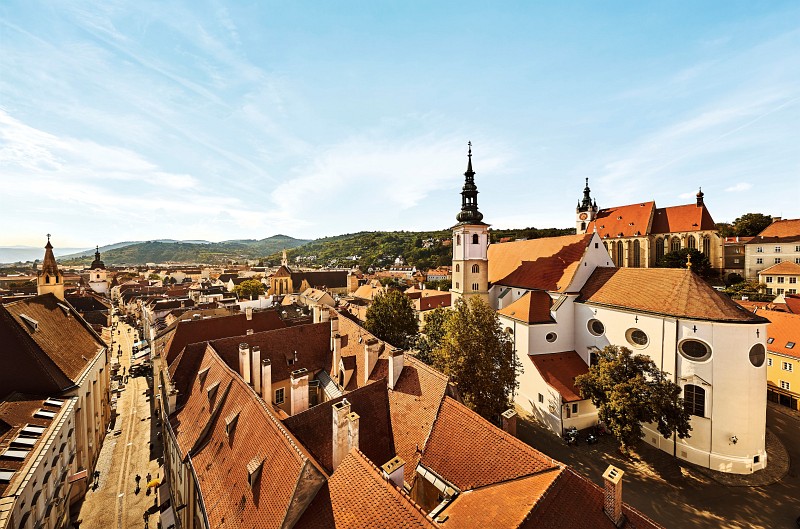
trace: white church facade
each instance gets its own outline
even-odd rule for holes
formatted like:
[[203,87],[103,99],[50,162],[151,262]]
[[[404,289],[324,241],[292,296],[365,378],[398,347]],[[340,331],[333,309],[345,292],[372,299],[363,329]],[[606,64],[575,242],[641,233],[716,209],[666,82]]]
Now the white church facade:
[[[483,295],[487,289],[489,303],[497,312],[503,326],[513,338],[515,351],[522,364],[519,387],[514,396],[515,402],[560,435],[566,427],[586,428],[597,423],[597,411],[589,401],[581,399],[573,378],[588,371],[595,353],[608,345],[626,346],[636,353],[647,355],[682,388],[682,397],[691,416],[691,438],[663,438],[654,425],[644,425],[644,441],[682,459],[718,471],[745,474],[766,467],[765,435],[766,417],[766,320],[745,310],[716,291],[690,269],[643,268],[617,268],[598,232],[487,245],[483,254],[476,248],[466,258],[456,242],[467,233],[489,233],[477,208],[477,193],[470,159],[458,225],[453,228],[453,302],[458,296]],[[486,271],[486,287],[478,280],[465,280],[465,264],[471,273],[475,265]]]

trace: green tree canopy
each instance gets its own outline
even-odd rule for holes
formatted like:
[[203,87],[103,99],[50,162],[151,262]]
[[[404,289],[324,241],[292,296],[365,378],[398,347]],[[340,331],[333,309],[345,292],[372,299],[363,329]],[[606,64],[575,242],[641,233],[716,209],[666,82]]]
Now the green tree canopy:
[[250,299],[257,298],[265,292],[265,285],[256,279],[250,279],[235,286],[233,290],[239,299]]
[[153,280],[157,281],[162,279],[161,278],[158,274],[154,273],[150,273],[148,277],[148,280]]
[[432,353],[435,367],[451,377],[456,384],[465,404],[485,418],[496,423],[501,413],[507,409],[513,390],[518,386],[517,375],[521,365],[515,356],[511,339],[503,330],[495,311],[479,297],[473,297],[466,301],[458,299],[443,325],[444,331],[440,346]]
[[682,248],[682,249],[668,253],[658,259],[656,263],[656,267],[669,268],[687,268],[687,257],[691,255],[691,267],[693,271],[702,277],[710,277],[715,274],[708,257],[697,249]]
[[385,293],[376,296],[366,313],[365,328],[374,335],[392,345],[404,349],[410,349],[416,341],[418,333],[418,324],[411,300],[403,293],[397,290],[390,290]]
[[428,364],[433,364],[433,352],[440,347],[444,338],[446,331],[446,324],[453,312],[451,310],[439,307],[428,313],[425,321],[425,325],[422,332],[419,336],[416,344],[417,356],[420,360]]
[[597,364],[590,366],[589,371],[575,378],[575,383],[584,398],[589,398],[598,410],[600,418],[619,442],[623,451],[636,445],[644,435],[641,423],[655,423],[659,432],[667,439],[675,433],[682,439],[690,436],[689,416],[683,406],[680,387],[668,379],[668,374],[658,369],[654,362],[646,355],[634,355],[630,349],[609,344],[599,353]]
[[753,236],[757,235],[773,222],[771,216],[758,213],[747,213],[735,219],[732,224],[733,226],[733,234],[737,236]]

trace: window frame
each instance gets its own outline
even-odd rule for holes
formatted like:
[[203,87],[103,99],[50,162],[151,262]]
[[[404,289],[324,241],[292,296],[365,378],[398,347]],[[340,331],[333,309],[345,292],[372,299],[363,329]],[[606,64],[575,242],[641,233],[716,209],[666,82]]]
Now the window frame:
[[694,384],[685,384],[683,387],[683,397],[684,410],[690,415],[701,417],[705,417],[706,399],[706,390],[701,386]]
[[[274,394],[275,392],[275,403],[279,405],[285,403],[285,388],[276,388]],[[280,394],[280,400],[277,399]]]
[[[679,352],[683,358],[689,361],[700,363],[709,361],[713,356],[713,352],[711,346],[707,343],[701,340],[694,338],[685,338],[679,342],[678,347]],[[697,343],[702,345],[706,350],[706,354],[700,357],[695,357],[685,351],[684,346],[688,343]]]

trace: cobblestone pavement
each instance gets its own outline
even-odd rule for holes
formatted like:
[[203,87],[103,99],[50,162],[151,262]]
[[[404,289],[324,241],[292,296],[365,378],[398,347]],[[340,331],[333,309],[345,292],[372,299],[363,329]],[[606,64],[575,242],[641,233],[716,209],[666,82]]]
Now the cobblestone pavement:
[[771,405],[767,412],[768,440],[768,455],[771,468],[763,478],[756,475],[748,477],[753,484],[747,485],[740,479],[736,486],[722,484],[711,477],[710,471],[701,472],[693,465],[677,460],[667,453],[644,444],[637,448],[637,453],[627,456],[620,453],[614,440],[609,436],[601,436],[597,444],[587,446],[582,436],[578,446],[567,446],[564,441],[520,410],[517,432],[521,439],[544,453],[571,466],[602,487],[602,474],[610,463],[626,471],[623,480],[623,499],[669,529],[695,528],[708,529],[767,529],[796,528],[795,520],[800,514],[800,436],[800,413],[796,416],[786,415]]
[[[99,456],[97,468],[101,474],[87,494],[78,514],[79,526],[85,528],[123,529],[146,527],[144,513],[156,503],[155,489],[147,489],[147,476],[149,472],[152,479],[160,479],[158,462],[153,454],[161,452],[151,451],[150,444],[156,431],[151,424],[151,406],[148,381],[144,376],[128,378],[117,398],[117,416],[111,431],[107,436]],[[126,375],[130,367],[131,350],[136,332],[126,324],[120,323],[118,329],[122,332],[114,335],[113,354],[117,355],[117,344],[121,344],[120,371],[124,366]],[[156,517],[149,518],[149,526],[156,527]],[[135,477],[138,473],[140,477],[138,489]],[[116,388],[118,384],[114,382],[111,388]]]

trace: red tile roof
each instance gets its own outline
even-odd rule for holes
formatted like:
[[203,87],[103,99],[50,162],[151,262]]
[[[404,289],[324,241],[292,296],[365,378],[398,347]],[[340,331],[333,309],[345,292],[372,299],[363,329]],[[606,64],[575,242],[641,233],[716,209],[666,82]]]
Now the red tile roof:
[[[105,348],[105,344],[77,312],[52,294],[46,294],[22,300],[0,305],[0,366],[0,394],[15,391],[34,393],[59,393],[75,385],[83,372]],[[36,330],[31,326],[36,322]]]
[[797,264],[790,261],[783,261],[783,262],[776,264],[758,272],[759,275],[800,275],[800,264]]
[[388,370],[387,359],[391,346],[380,340],[352,320],[342,315],[338,318],[339,324],[338,333],[342,336],[341,356],[346,365],[351,365],[355,362],[355,369],[345,389],[351,391],[364,385],[364,373],[366,369],[364,350],[366,343],[372,340],[377,340],[378,360],[368,378],[370,382],[384,378]]
[[655,203],[652,201],[603,209],[599,210],[595,220],[588,224],[586,233],[592,233],[596,230],[601,238],[614,238],[619,236],[630,237],[649,233],[651,221],[655,207]]
[[554,323],[550,310],[554,301],[547,292],[536,290],[526,293],[520,298],[497,312],[500,314],[528,324],[547,323]]
[[[774,311],[757,310],[755,313],[766,318],[771,322],[767,327],[767,347],[768,351],[794,357],[800,359],[800,314],[796,314]],[[791,342],[796,344],[790,348],[786,345]],[[768,342],[772,339],[772,343]]]
[[409,529],[417,528],[421,529],[437,527],[406,494],[381,476],[380,470],[370,463],[362,453],[354,449],[347,455],[328,482],[319,492],[296,526],[296,529],[384,529],[402,528]]
[[579,302],[619,308],[643,311],[656,314],[700,320],[751,323],[763,323],[763,319],[754,315],[711,287],[695,273],[685,269],[653,268],[597,268],[587,281],[581,291]]
[[759,233],[751,242],[753,244],[761,242],[774,241],[783,241],[787,242],[794,241],[800,241],[800,219],[786,219],[775,221]]
[[424,311],[433,310],[442,307],[449,307],[451,303],[451,295],[449,292],[431,291],[423,291],[419,299],[414,300],[414,304],[417,311]]
[[560,394],[565,402],[574,402],[582,400],[580,393],[574,383],[575,377],[588,372],[588,366],[575,351],[557,353],[528,355],[528,359],[536,368],[544,380]]
[[511,435],[501,430],[453,399],[446,396],[424,450],[420,463],[463,491],[558,468],[558,463]]
[[568,288],[593,235],[591,232],[584,235],[572,235],[490,245],[488,251],[490,283],[521,288],[563,292]]
[[716,225],[707,209],[705,205],[699,206],[695,204],[686,204],[688,205],[675,206],[656,209],[653,218],[650,233],[655,234],[660,234],[680,232],[705,231],[716,231]]
[[800,314],[800,294],[787,294],[783,297],[788,311],[794,314]]

